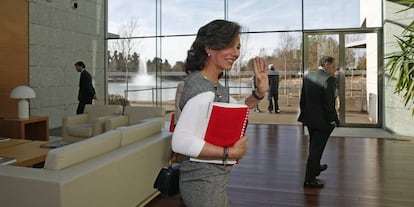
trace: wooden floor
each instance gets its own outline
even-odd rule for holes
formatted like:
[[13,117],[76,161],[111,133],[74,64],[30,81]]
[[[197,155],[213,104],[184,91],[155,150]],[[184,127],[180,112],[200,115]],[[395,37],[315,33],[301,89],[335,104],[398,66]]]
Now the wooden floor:
[[[289,125],[256,125],[250,124],[247,131],[249,138],[249,152],[233,169],[228,184],[228,194],[231,207],[299,207],[303,206],[312,207],[414,207],[414,141],[410,139],[403,140],[379,138],[362,138],[330,137],[321,162],[329,165],[327,170],[318,177],[325,183],[324,189],[303,189],[303,182],[305,166],[307,156],[308,138],[304,136],[301,126]],[[171,207],[180,206],[179,196],[173,197],[158,196],[146,206],[149,207]]]

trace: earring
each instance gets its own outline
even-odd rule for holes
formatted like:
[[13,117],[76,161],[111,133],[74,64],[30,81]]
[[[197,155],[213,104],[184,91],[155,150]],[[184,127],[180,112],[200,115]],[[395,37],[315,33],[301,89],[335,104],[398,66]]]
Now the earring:
[[211,55],[209,52],[208,54],[209,58]]

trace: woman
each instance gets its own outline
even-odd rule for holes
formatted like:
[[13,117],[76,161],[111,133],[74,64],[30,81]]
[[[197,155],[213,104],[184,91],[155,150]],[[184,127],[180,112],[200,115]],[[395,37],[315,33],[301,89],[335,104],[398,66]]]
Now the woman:
[[[228,207],[228,202],[226,190],[226,184],[230,171],[237,160],[241,160],[248,150],[247,136],[244,136],[231,147],[219,147],[204,141],[201,129],[197,126],[198,120],[202,119],[208,108],[208,103],[215,101],[237,103],[235,99],[229,96],[229,89],[219,84],[219,76],[225,70],[229,71],[240,54],[240,26],[236,23],[224,20],[214,20],[199,29],[197,36],[190,49],[186,60],[185,69],[192,71],[186,80],[183,93],[180,100],[181,114],[173,135],[172,146],[175,152],[189,156],[186,160],[182,162],[180,170],[180,191],[185,204],[189,207],[199,207],[203,206],[214,207]],[[253,62],[257,86],[257,90],[245,99],[238,102],[245,104],[252,108],[256,106],[265,95],[268,88],[267,68],[262,58],[255,58]]]

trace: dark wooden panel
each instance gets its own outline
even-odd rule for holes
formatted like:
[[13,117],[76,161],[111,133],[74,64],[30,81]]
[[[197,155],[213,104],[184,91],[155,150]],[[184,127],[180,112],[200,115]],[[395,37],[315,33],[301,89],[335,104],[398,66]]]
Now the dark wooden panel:
[[0,117],[17,117],[17,102],[9,98],[10,91],[15,87],[19,85],[29,85],[28,42],[28,0],[2,0],[0,8],[0,23],[2,30],[0,33],[0,107]]

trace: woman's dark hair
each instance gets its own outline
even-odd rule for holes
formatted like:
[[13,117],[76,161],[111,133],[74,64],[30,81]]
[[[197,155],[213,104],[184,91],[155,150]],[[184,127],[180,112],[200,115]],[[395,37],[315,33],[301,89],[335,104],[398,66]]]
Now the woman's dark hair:
[[204,66],[204,63],[208,56],[205,50],[206,47],[214,50],[218,50],[226,48],[232,45],[235,39],[240,33],[240,25],[234,22],[223,20],[213,20],[199,29],[196,38],[188,52],[186,60],[184,67],[187,70],[193,71],[202,70]]

